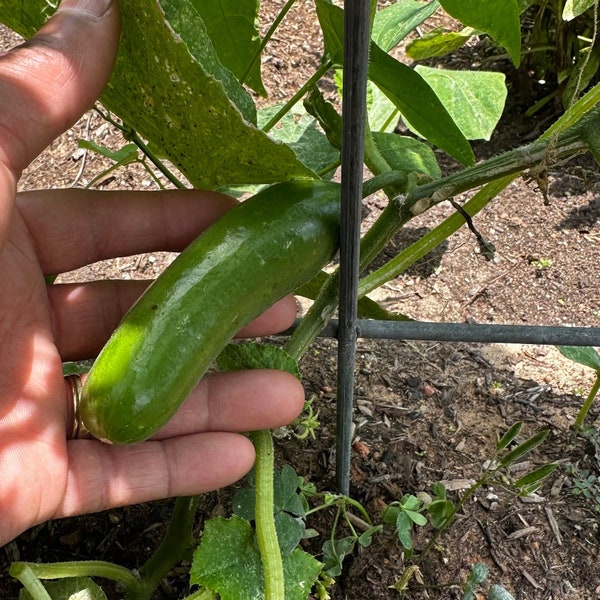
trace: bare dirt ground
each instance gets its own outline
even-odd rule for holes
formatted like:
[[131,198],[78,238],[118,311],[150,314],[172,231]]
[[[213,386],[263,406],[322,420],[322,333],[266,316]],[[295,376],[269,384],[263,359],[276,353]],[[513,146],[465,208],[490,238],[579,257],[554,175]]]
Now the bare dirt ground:
[[[600,476],[600,434],[586,440],[569,429],[593,381],[591,370],[566,361],[554,347],[359,340],[357,367],[354,453],[351,495],[365,506],[375,523],[383,507],[409,493],[429,492],[432,482],[444,481],[454,502],[481,473],[486,460],[492,457],[496,439],[518,420],[525,423],[521,439],[544,428],[550,430],[547,441],[508,475],[510,479],[546,462],[560,465],[533,498],[517,498],[507,483],[483,488],[463,506],[454,525],[438,538],[431,553],[420,555],[434,533],[429,526],[417,531],[413,561],[406,556],[392,530],[377,535],[369,548],[357,550],[345,560],[344,571],[330,591],[334,600],[389,599],[401,597],[393,586],[416,559],[420,571],[409,583],[405,598],[441,600],[461,598],[461,588],[473,563],[484,562],[490,570],[488,584],[501,584],[519,600],[600,599],[600,486],[590,488],[590,499],[573,493],[578,480]],[[548,204],[531,181],[517,180],[474,219],[477,227],[497,248],[495,259],[488,263],[478,252],[476,240],[465,227],[449,239],[443,247],[382,288],[374,296],[389,309],[419,320],[490,323],[600,326],[600,176],[597,165],[586,155],[550,170]],[[44,561],[106,559],[131,567],[139,566],[157,545],[172,503],[159,502],[40,525],[0,550],[0,598],[16,598],[17,588],[4,570],[12,560]],[[320,491],[334,490],[336,350],[333,340],[319,340],[304,358],[302,366],[307,394],[315,396],[321,424],[316,441],[280,441],[278,458],[315,483]],[[117,134],[92,112],[53,144],[25,173],[21,188],[84,186],[106,166],[102,160],[76,147],[81,136],[115,148],[123,143]],[[262,69],[272,99],[289,97],[317,66],[322,49],[309,1],[296,4],[269,48]],[[522,143],[556,116],[549,112],[527,121],[517,98],[512,101],[491,141],[473,144],[480,159]],[[97,264],[62,277],[62,281],[96,278],[152,278],[172,257],[155,253]],[[155,183],[141,167],[135,166],[103,176],[94,187],[101,189],[154,189]],[[414,220],[399,234],[387,253],[391,256],[454,210],[446,203]],[[205,496],[199,516],[198,531],[209,516],[230,512],[231,489]],[[305,546],[317,556],[331,529],[331,514],[323,513],[308,522],[320,535]],[[184,567],[170,576],[156,597],[161,600],[179,598],[186,588]],[[369,200],[366,224],[381,210],[381,198]],[[473,47],[456,58],[464,65],[479,55]],[[587,421],[598,428],[600,410],[594,405]],[[15,39],[3,31],[0,40],[9,48]],[[111,598],[119,598],[118,592],[107,588]],[[273,13],[283,2],[273,2]]]

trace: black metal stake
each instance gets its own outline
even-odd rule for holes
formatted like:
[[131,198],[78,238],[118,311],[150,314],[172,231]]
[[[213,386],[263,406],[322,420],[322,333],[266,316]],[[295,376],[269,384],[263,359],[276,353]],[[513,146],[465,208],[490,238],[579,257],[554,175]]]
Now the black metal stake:
[[366,107],[366,94],[370,32],[370,0],[346,0],[344,4],[345,15],[342,117],[342,141],[340,253],[340,290],[338,346],[336,465],[337,487],[342,494],[349,495],[353,403],[354,391],[354,371],[356,348],[356,327],[359,269],[359,253]]

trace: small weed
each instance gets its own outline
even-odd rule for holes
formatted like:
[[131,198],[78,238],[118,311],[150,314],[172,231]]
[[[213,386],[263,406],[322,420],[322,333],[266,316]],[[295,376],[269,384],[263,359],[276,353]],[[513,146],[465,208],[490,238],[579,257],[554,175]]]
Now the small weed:
[[586,469],[579,466],[579,464],[568,464],[567,469],[573,480],[573,484],[572,493],[583,497],[592,503],[596,512],[600,513],[600,431],[594,427],[584,427],[580,431],[581,436],[592,444],[598,469],[595,473],[590,469]]
[[499,396],[503,394],[504,393],[504,389],[503,384],[499,381],[493,380],[489,388],[489,393],[493,396]]
[[598,477],[587,470],[581,470],[576,467],[571,467],[570,471],[573,476],[573,482],[574,486],[571,492],[575,495],[581,495],[585,498],[593,502],[595,511],[600,513],[600,482]]
[[[484,583],[488,575],[488,567],[483,563],[476,563],[472,565],[470,574],[463,588],[463,595],[461,600],[475,600],[482,597],[478,592],[479,587]],[[493,584],[490,589],[487,596],[487,600],[514,600],[513,596],[501,585]]]
[[549,269],[552,265],[553,263],[552,259],[544,257],[541,257],[541,258],[531,261],[531,265],[535,267],[536,269],[541,270],[545,270]]

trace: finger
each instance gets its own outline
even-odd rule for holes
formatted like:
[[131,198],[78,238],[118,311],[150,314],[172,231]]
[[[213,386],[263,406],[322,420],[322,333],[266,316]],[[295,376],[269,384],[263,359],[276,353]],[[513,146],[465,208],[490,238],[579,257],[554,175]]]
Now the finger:
[[16,176],[56,137],[71,126],[96,100],[109,77],[116,53],[119,33],[119,17],[116,2],[109,0],[63,0],[54,17],[30,40],[0,58],[0,112],[2,124],[0,131],[0,159]]
[[190,190],[177,190],[150,192],[138,192],[124,191],[108,192],[77,190],[51,190],[23,193],[18,196],[17,205],[36,243],[40,263],[45,274],[62,273],[104,259],[153,251],[180,251],[207,227],[238,203],[231,197],[213,192]]
[[[59,352],[63,360],[80,360],[95,357],[120,322],[124,314],[151,282],[146,280],[120,281],[109,280],[88,283],[52,285],[48,287],[48,296],[50,302],[54,335]],[[266,312],[240,331],[237,337],[254,337],[276,333],[284,330],[291,326],[296,315],[296,305],[293,296],[288,296],[277,302]]]
[[286,371],[266,370],[239,371],[206,376],[168,424],[157,433],[154,439],[164,439],[204,431],[246,432],[263,429],[270,429],[286,425],[293,421],[302,410],[304,403],[304,390],[297,378]]
[[154,440],[131,446],[112,446],[90,440],[74,440],[69,443],[69,471],[64,502],[55,516],[60,517],[103,510],[113,507],[144,502],[161,498],[198,494],[229,485],[243,476],[253,465],[254,451],[249,439],[231,432],[275,427],[291,421],[301,410],[304,395],[300,383],[291,375],[279,371],[258,370],[215,375],[205,379],[168,425],[159,432]]
[[255,455],[251,442],[242,435],[227,433],[203,433],[159,441],[151,441],[129,446],[113,446],[90,440],[74,440],[68,443],[69,461],[69,470],[63,503],[53,517],[57,518],[99,511],[114,507],[140,503],[163,498],[200,494],[229,485],[242,477],[252,467]]

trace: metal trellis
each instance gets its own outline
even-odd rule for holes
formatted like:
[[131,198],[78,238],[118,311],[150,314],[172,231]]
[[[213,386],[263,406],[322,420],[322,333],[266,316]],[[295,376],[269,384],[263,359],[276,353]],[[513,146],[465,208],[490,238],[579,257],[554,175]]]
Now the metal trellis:
[[342,142],[340,278],[339,320],[331,320],[323,330],[321,336],[335,337],[338,341],[336,468],[337,486],[341,493],[349,495],[355,359],[357,337],[366,338],[491,343],[510,343],[581,346],[600,346],[600,328],[586,327],[568,327],[457,323],[441,323],[406,321],[374,321],[357,318],[360,231],[366,106],[366,93],[370,34],[370,0],[344,0],[344,62],[343,73],[344,89],[342,109]]

